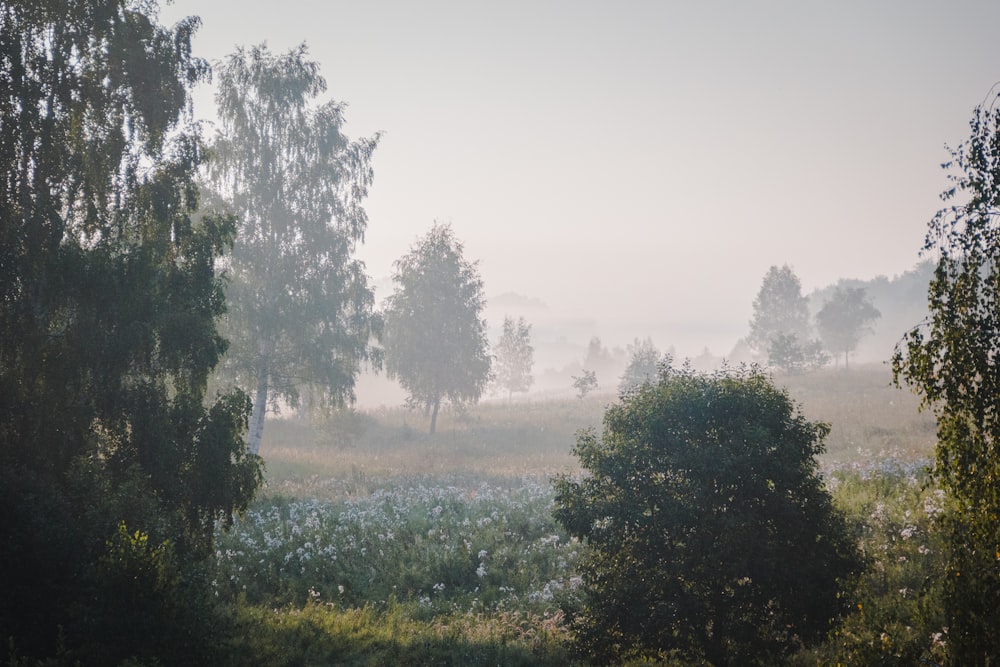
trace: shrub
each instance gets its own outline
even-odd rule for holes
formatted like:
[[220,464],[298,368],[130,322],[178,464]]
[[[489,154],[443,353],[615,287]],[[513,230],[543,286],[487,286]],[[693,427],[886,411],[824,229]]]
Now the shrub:
[[845,521],[834,508],[816,468],[828,426],[803,419],[787,395],[756,369],[703,375],[663,365],[658,383],[639,387],[606,411],[602,439],[591,430],[580,433],[575,450],[587,475],[580,479],[557,477],[555,517],[574,535],[590,545],[583,565],[584,597],[582,608],[568,611],[581,646],[599,659],[673,656],[720,665],[766,663],[824,635],[841,610],[838,581],[859,569],[860,559]]

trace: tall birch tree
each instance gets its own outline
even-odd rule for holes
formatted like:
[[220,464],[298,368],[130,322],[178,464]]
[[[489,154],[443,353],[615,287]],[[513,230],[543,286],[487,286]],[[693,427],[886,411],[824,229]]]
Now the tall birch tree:
[[254,397],[249,439],[250,451],[259,452],[266,413],[282,400],[297,406],[301,387],[311,387],[310,396],[335,405],[353,401],[355,380],[363,363],[378,360],[369,340],[379,321],[374,314],[374,295],[361,262],[353,256],[366,231],[367,216],[362,204],[373,179],[371,160],[379,136],[351,141],[344,135],[344,104],[317,100],[327,87],[317,63],[308,59],[305,44],[282,54],[273,54],[265,45],[237,49],[220,67],[217,99],[221,128],[214,142],[209,174],[211,185],[239,218],[239,231],[226,267],[230,281],[227,293],[229,309],[223,328],[232,346],[223,368]]

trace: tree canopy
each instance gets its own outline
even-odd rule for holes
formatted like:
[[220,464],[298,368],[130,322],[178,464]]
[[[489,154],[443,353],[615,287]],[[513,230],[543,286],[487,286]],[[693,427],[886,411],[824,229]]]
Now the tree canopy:
[[752,348],[759,353],[767,353],[772,343],[779,335],[794,336],[799,343],[805,343],[810,337],[810,319],[807,299],[801,294],[801,282],[789,265],[770,267],[753,302],[753,316],[750,323],[750,334],[748,340]]
[[234,51],[220,68],[217,98],[221,128],[214,142],[209,172],[213,188],[240,219],[239,234],[225,266],[230,279],[224,332],[233,341],[224,369],[255,397],[250,435],[251,451],[258,452],[266,410],[280,398],[296,406],[302,385],[311,387],[310,396],[338,405],[354,399],[353,388],[362,363],[374,357],[369,341],[379,321],[373,316],[374,300],[362,263],[354,258],[355,247],[363,238],[368,219],[362,204],[372,180],[371,158],[379,137],[350,141],[343,133],[344,105],[316,100],[327,89],[316,62],[308,60],[305,44],[279,55],[262,45]]
[[120,0],[0,2],[0,407],[0,591],[0,628],[26,652],[52,656],[60,626],[84,663],[105,665],[149,654],[180,658],[193,639],[207,631],[192,598],[180,601],[179,565],[200,562],[210,554],[216,522],[247,506],[262,478],[257,458],[247,454],[243,438],[250,404],[239,391],[206,402],[207,377],[227,347],[215,324],[224,307],[223,288],[214,265],[235,234],[231,218],[193,215],[199,198],[194,179],[202,151],[187,110],[190,88],[208,73],[207,63],[192,56],[190,45],[198,20],[186,19],[170,29],[156,23],[155,3]]
[[922,394],[926,405],[932,408],[938,421],[935,475],[954,501],[943,522],[951,546],[944,584],[950,660],[953,665],[984,665],[1000,663],[1000,635],[996,631],[996,611],[1000,604],[1000,455],[1000,340],[997,334],[1000,317],[1000,108],[996,109],[1000,98],[993,92],[988,105],[975,108],[969,139],[951,152],[951,160],[944,164],[951,185],[941,196],[948,204],[930,220],[923,251],[939,257],[928,293],[929,318],[908,333],[894,351],[892,363],[896,381],[903,380]]
[[463,255],[463,245],[456,239],[449,225],[436,224],[395,265],[393,280],[396,288],[385,304],[383,343],[387,373],[398,380],[409,395],[411,404],[422,406],[430,415],[430,433],[435,433],[437,416],[443,399],[458,404],[478,401],[489,379],[491,367],[485,321],[481,316],[485,301],[482,282],[475,263],[467,261]]
[[846,369],[850,353],[854,351],[863,334],[872,330],[870,324],[882,315],[869,300],[864,288],[837,287],[831,297],[826,301],[816,317],[818,330],[825,345],[833,354],[843,354]]
[[584,649],[599,659],[649,657],[707,660],[712,664],[775,664],[776,657],[823,636],[840,610],[838,579],[860,568],[859,556],[843,517],[835,509],[816,467],[828,426],[804,420],[786,394],[756,370],[703,375],[662,365],[658,382],[642,385],[605,411],[603,437],[590,430],[579,435],[575,450],[586,473],[582,478],[557,477],[555,516],[572,535],[588,542],[588,557],[581,565],[584,583],[583,609],[569,609],[574,630]]

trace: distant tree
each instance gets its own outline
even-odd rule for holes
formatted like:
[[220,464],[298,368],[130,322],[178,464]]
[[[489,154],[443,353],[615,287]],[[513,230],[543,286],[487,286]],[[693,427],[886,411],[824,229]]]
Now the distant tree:
[[395,291],[387,300],[384,314],[385,324],[383,339],[387,372],[409,392],[411,404],[423,406],[430,415],[430,434],[435,433],[437,416],[443,399],[453,403],[476,402],[481,395],[491,374],[485,321],[481,317],[484,304],[483,284],[476,266],[463,258],[463,245],[456,240],[450,226],[435,224],[428,234],[417,242],[406,255],[396,262],[394,275]]
[[947,566],[943,575],[949,659],[951,665],[1000,665],[1000,642],[996,612],[1000,605],[1000,449],[1000,338],[997,334],[1000,317],[1000,106],[1000,96],[993,93],[987,105],[977,107],[970,123],[971,137],[951,153],[951,160],[945,164],[951,186],[941,197],[952,204],[939,211],[930,222],[923,250],[939,257],[928,292],[929,318],[906,334],[893,354],[892,365],[897,384],[901,379],[923,394],[925,405],[932,408],[938,421],[935,476],[952,499],[942,524],[950,544]]
[[833,294],[817,314],[816,319],[820,335],[826,346],[833,354],[844,354],[845,370],[848,366],[849,354],[855,350],[863,334],[872,330],[870,324],[879,318],[881,314],[868,299],[864,288],[853,288],[837,287]]
[[772,266],[765,276],[753,304],[753,313],[748,340],[752,348],[760,354],[766,354],[774,341],[779,335],[794,336],[797,341],[802,342],[808,341],[810,337],[810,318],[807,299],[801,294],[801,284],[799,279],[788,265],[780,267]]
[[200,574],[212,556],[216,525],[247,506],[261,480],[261,466],[242,441],[250,406],[244,393],[207,397],[207,378],[227,346],[215,327],[224,306],[222,283],[214,265],[234,236],[233,221],[219,216],[193,217],[199,198],[195,182],[201,149],[188,109],[190,89],[207,75],[208,65],[191,54],[191,40],[199,21],[190,17],[169,28],[156,22],[156,3],[119,0],[16,0],[0,3],[0,413],[0,633],[14,663],[31,654],[31,664],[188,664],[211,661],[213,618],[208,583]]
[[788,374],[797,374],[807,370],[814,370],[820,368],[828,363],[830,358],[819,341],[815,340],[800,342],[794,334],[778,334],[772,339],[768,352],[768,363]]
[[573,386],[577,391],[578,398],[582,399],[589,393],[597,388],[598,384],[595,371],[583,369],[580,376],[572,376],[573,382]]
[[624,352],[621,348],[610,350],[604,345],[599,337],[595,336],[589,340],[582,366],[593,371],[598,379],[616,377],[620,375],[626,363]]
[[619,384],[619,392],[625,392],[640,385],[655,381],[658,372],[657,368],[660,361],[660,353],[649,337],[643,340],[636,338],[633,344],[628,345],[629,362]]
[[493,368],[494,380],[497,386],[507,391],[509,401],[513,392],[527,392],[534,381],[532,374],[533,356],[534,349],[531,344],[531,326],[521,316],[516,322],[512,317],[506,316],[503,325],[503,332],[494,349],[495,354]]
[[368,342],[378,322],[373,316],[374,298],[361,263],[353,255],[362,238],[368,221],[362,203],[372,179],[371,156],[379,137],[351,142],[343,134],[343,106],[335,102],[314,103],[326,87],[317,63],[308,60],[305,45],[276,56],[263,45],[235,51],[220,68],[217,99],[221,128],[213,147],[210,175],[212,185],[240,219],[240,231],[226,266],[230,281],[227,293],[229,307],[224,330],[233,343],[224,369],[255,397],[249,442],[254,454],[259,450],[267,407],[281,398],[296,406],[301,386],[311,387],[310,396],[339,406],[354,399],[353,386],[361,364],[374,356]]
[[780,656],[824,637],[842,607],[837,580],[859,569],[860,561],[851,532],[825,489],[816,463],[829,427],[803,419],[787,395],[756,370],[701,375],[662,366],[658,382],[641,386],[605,412],[603,439],[590,430],[579,435],[575,451],[587,475],[557,477],[554,516],[573,536],[586,541],[589,550],[581,566],[584,581],[582,610],[568,609],[572,628],[583,647],[600,661],[668,656],[716,665],[778,664]]

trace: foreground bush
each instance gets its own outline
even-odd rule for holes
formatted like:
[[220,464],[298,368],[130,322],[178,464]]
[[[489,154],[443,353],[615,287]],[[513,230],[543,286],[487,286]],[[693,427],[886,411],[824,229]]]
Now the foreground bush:
[[556,481],[556,518],[576,537],[586,540],[590,548],[583,566],[584,603],[572,623],[582,647],[597,658],[676,655],[691,660],[705,659],[714,664],[774,664],[777,658],[824,636],[842,609],[839,581],[860,569],[860,558],[845,520],[834,508],[816,467],[828,426],[804,420],[787,395],[756,370],[707,376],[663,367],[658,384],[639,387],[606,412],[603,439],[584,431],[575,449],[588,475],[579,481],[565,476]]

